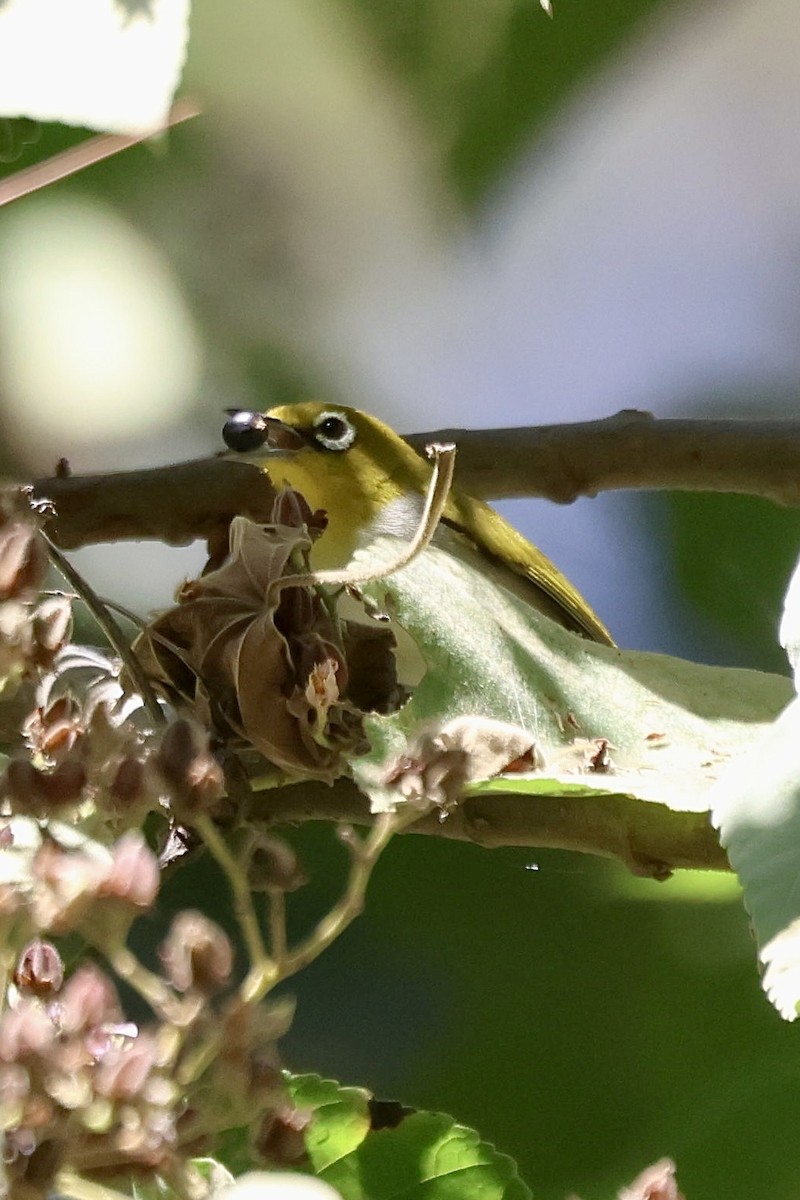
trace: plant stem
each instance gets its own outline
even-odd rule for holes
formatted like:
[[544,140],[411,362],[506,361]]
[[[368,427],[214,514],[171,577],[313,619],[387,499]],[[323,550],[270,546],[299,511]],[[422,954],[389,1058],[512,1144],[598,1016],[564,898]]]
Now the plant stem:
[[352,922],[363,911],[365,895],[371,874],[381,854],[392,837],[419,818],[419,812],[407,805],[402,811],[379,814],[369,833],[354,852],[350,873],[345,891],[333,908],[321,919],[313,932],[292,951],[287,954],[280,968],[280,980],[291,977],[315,960]]
[[44,532],[44,537],[48,545],[50,558],[59,571],[70,584],[87,607],[110,644],[122,661],[138,690],[156,728],[166,725],[166,718],[148,678],[118,624],[96,592]]
[[275,963],[266,950],[246,875],[209,817],[201,815],[194,823],[195,827],[227,878],[233,892],[235,909],[250,960],[250,969],[242,987],[242,998],[247,1001],[253,999],[256,993],[259,1000],[277,979],[278,972]]

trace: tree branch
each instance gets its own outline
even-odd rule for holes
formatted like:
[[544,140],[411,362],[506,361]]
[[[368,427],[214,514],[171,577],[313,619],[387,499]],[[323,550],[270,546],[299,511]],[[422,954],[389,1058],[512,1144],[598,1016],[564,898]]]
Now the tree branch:
[[34,482],[32,488],[34,499],[52,505],[54,513],[47,527],[48,534],[61,548],[74,549],[88,544],[125,540],[158,540],[171,545],[183,545],[197,538],[213,539],[227,536],[227,528],[233,516],[239,514],[260,522],[269,522],[276,493],[268,477],[248,463],[213,458],[127,472],[80,476],[66,475]]
[[800,504],[800,422],[793,420],[719,420],[663,419],[637,410],[626,410],[596,421],[523,428],[472,431],[448,430],[412,436],[408,440],[418,449],[431,440],[454,441],[458,447],[457,485],[476,496],[496,499],[538,495],[559,503],[569,503],[582,496],[592,497],[603,491],[621,489],[712,491],[755,495],[789,507]]
[[[464,490],[483,499],[536,496],[563,503],[611,489],[681,490],[727,492],[758,496],[782,505],[800,505],[800,421],[699,420],[660,419],[637,411],[624,411],[608,418],[572,424],[491,430],[450,430],[410,436],[408,440],[417,450],[434,441],[454,441],[458,448],[456,484]],[[57,514],[47,531],[64,548],[124,539],[157,539],[174,545],[222,534],[231,516],[238,512],[264,522],[269,519],[275,493],[264,474],[246,463],[214,458],[154,469],[95,476],[63,477],[38,481],[32,486],[35,497],[52,501]]]
[[[671,811],[662,805],[645,803],[622,796],[599,794],[595,797],[484,793],[465,797],[444,822],[435,811],[410,826],[409,832],[467,841],[490,849],[503,846],[564,849],[618,860],[636,874],[664,880],[673,869],[730,870],[727,858],[706,814]],[[271,822],[279,824],[316,820],[371,824],[368,800],[350,780],[341,779],[331,787],[317,782],[306,782],[268,791],[263,800]]]

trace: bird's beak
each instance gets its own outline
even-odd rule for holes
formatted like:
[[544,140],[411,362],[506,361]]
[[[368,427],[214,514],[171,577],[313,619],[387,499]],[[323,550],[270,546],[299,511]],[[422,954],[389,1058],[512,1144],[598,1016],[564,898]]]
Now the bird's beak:
[[295,428],[275,418],[263,417],[266,432],[265,449],[278,453],[289,453],[298,451],[307,444],[303,435]]
[[229,451],[244,456],[289,455],[301,449],[307,444],[304,435],[297,429],[277,419],[258,412],[246,410],[228,410],[228,418],[223,429],[223,438]]

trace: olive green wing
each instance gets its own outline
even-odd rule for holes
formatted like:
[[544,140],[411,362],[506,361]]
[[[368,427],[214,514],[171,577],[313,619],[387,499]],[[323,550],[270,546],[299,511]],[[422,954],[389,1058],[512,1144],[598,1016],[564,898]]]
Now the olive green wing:
[[554,604],[556,611],[553,615],[568,628],[576,629],[598,643],[614,645],[610,632],[577,590],[548,558],[498,513],[483,502],[458,492],[451,493],[443,519],[445,523],[465,536],[484,554],[528,580]]

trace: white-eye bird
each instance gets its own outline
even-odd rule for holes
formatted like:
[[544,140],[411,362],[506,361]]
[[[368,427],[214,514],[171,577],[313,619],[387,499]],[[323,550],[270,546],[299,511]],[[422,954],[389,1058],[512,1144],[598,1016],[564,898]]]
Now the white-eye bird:
[[[316,543],[312,563],[315,567],[344,567],[358,548],[383,533],[410,539],[416,531],[430,479],[431,467],[407,442],[375,417],[348,407],[312,402],[276,407],[265,412],[232,411],[222,433],[229,450],[267,470],[276,489],[286,482],[304,496],[312,509],[325,509],[329,522],[323,537]],[[548,558],[489,505],[453,488],[448,497],[440,525],[447,548],[461,548],[474,559],[479,552],[493,578],[566,628],[606,645],[614,644],[609,632],[581,595]]]

